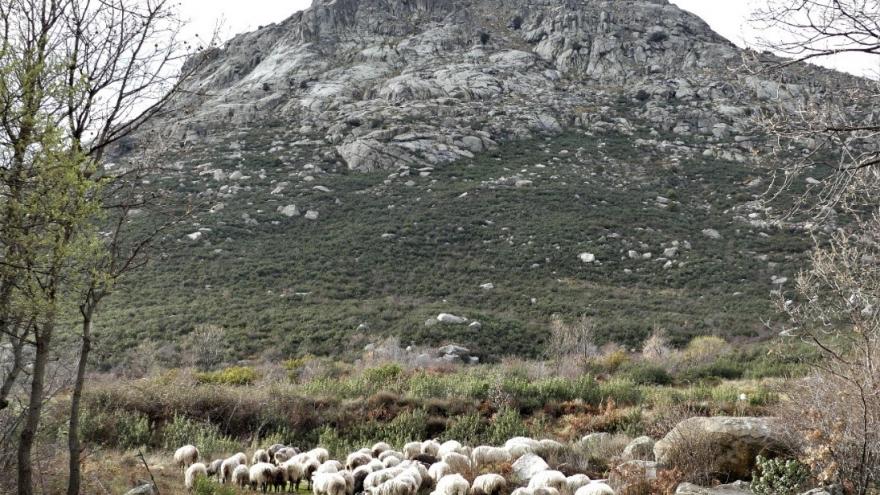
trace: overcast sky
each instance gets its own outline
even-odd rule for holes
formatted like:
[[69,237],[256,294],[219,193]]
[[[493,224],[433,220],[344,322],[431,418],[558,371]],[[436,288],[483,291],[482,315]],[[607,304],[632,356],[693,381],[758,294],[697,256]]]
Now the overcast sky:
[[[190,20],[189,33],[199,33],[203,36],[209,35],[218,21],[223,21],[222,38],[227,39],[235,34],[253,30],[262,25],[280,22],[295,12],[306,8],[311,4],[311,0],[181,0],[184,16]],[[675,4],[702,17],[713,29],[740,46],[754,46],[759,33],[751,29],[747,21],[751,12],[760,5],[761,0],[670,0]],[[876,74],[880,68],[876,56],[844,55],[819,62],[827,66],[861,75]]]

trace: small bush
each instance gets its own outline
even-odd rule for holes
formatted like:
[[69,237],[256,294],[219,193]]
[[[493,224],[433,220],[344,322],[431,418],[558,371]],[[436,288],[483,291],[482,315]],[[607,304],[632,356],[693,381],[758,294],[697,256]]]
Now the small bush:
[[754,473],[751,488],[755,495],[792,495],[802,492],[805,488],[810,475],[809,468],[797,460],[791,459],[785,460],[780,458],[770,459],[759,456],[756,459],[756,469]]
[[196,379],[199,383],[206,384],[231,385],[252,385],[259,377],[258,373],[253,368],[247,367],[236,366],[213,372],[196,373]]
[[475,412],[457,416],[449,425],[443,437],[445,439],[452,439],[460,441],[465,444],[476,445],[482,443],[485,429],[485,425],[480,414]]
[[403,368],[398,364],[392,363],[382,365],[364,370],[363,375],[364,382],[376,386],[383,386],[400,377],[403,372]]
[[685,361],[692,363],[704,363],[709,362],[730,351],[730,345],[722,338],[715,336],[698,336],[691,340],[683,352],[683,357]]
[[198,478],[195,483],[193,493],[196,495],[235,495],[236,491],[230,487],[221,485],[207,478]]
[[638,385],[667,385],[672,383],[672,378],[666,369],[658,365],[643,363],[639,363],[629,367],[624,371],[623,376]]
[[517,410],[505,407],[497,412],[490,427],[487,440],[492,444],[497,445],[502,445],[508,440],[513,437],[520,436],[524,436],[528,434],[528,430]]

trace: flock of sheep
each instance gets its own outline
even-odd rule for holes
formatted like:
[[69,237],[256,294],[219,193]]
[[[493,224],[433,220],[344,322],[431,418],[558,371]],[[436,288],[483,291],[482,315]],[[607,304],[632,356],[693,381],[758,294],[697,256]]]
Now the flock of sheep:
[[567,495],[614,495],[614,491],[604,482],[591,480],[584,474],[566,476],[561,472],[547,468],[531,475],[527,486],[509,491],[508,482],[502,475],[493,473],[476,474],[503,463],[510,463],[527,453],[539,451],[545,443],[555,441],[517,437],[509,440],[503,447],[487,446],[467,447],[453,440],[442,443],[433,440],[407,443],[400,452],[383,442],[349,454],[344,463],[330,458],[329,452],[322,447],[300,453],[296,448],[278,444],[255,451],[249,466],[244,452],[225,459],[217,459],[207,465],[199,462],[199,452],[195,446],[185,445],[174,453],[174,461],[185,470],[185,487],[191,491],[199,477],[214,477],[217,481],[255,490],[283,492],[298,490],[303,480],[315,495],[416,495],[423,490],[433,489],[429,495]]

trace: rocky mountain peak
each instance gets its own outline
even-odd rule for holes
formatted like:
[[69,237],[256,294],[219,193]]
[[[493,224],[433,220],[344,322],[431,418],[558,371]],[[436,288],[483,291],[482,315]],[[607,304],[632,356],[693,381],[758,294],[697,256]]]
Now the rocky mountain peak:
[[814,73],[787,86],[749,76],[735,76],[731,69],[742,63],[742,51],[712,31],[701,19],[663,0],[416,0],[320,0],[282,22],[242,35],[190,62],[200,66],[190,83],[182,114],[170,127],[173,138],[190,145],[209,139],[223,140],[230,126],[260,126],[262,121],[284,122],[291,133],[287,140],[310,140],[321,148],[320,156],[355,170],[369,170],[407,165],[437,165],[492,147],[500,140],[516,139],[606,121],[620,97],[633,103],[628,112],[660,129],[706,136],[747,132],[740,118],[761,101],[810,97],[803,84],[818,84]]

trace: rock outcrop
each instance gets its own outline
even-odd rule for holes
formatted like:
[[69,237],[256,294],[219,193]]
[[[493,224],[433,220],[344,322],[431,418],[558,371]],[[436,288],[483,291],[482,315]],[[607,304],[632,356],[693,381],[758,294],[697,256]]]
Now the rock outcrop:
[[706,455],[711,455],[711,471],[722,479],[736,480],[749,478],[755,466],[755,458],[759,455],[781,455],[788,451],[785,435],[779,422],[773,418],[755,417],[693,417],[681,422],[663,438],[654,444],[654,454],[657,461],[661,466],[670,464],[678,449],[705,450]]
[[730,68],[742,65],[744,53],[712,30],[701,19],[664,0],[567,0],[562,2],[513,0],[316,0],[311,7],[283,21],[237,37],[190,60],[185,68],[194,71],[178,101],[181,111],[172,123],[162,122],[161,129],[186,147],[228,138],[232,128],[283,122],[291,132],[290,140],[317,146],[316,157],[359,171],[442,164],[494,147],[498,141],[558,132],[570,127],[632,131],[631,117],[649,122],[655,130],[697,136],[711,144],[710,154],[746,161],[756,144],[748,139],[748,116],[757,106],[792,111],[818,98],[833,99],[836,87],[851,79],[827,70],[791,68],[784,84],[746,71],[737,76]]

